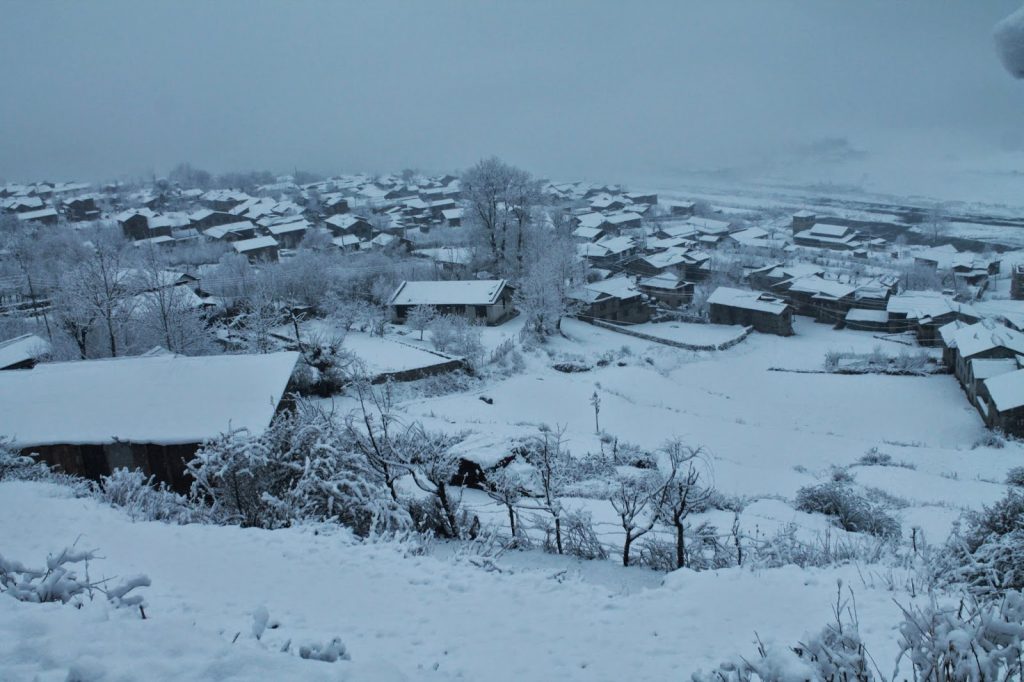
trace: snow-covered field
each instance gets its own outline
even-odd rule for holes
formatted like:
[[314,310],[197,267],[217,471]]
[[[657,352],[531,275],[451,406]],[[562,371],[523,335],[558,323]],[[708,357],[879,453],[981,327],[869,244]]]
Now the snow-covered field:
[[[145,679],[560,680],[681,680],[736,653],[752,654],[755,636],[790,643],[828,623],[838,578],[856,594],[860,631],[873,656],[887,667],[898,651],[893,629],[899,619],[898,604],[910,601],[897,568],[849,565],[826,569],[775,568],[661,573],[603,561],[583,562],[532,551],[504,553],[492,564],[479,561],[462,546],[437,544],[418,554],[408,544],[358,542],[336,527],[305,527],[271,531],[230,527],[133,522],[122,512],[45,483],[0,482],[0,554],[30,564],[41,564],[47,554],[71,543],[98,548],[103,559],[89,566],[92,578],[148,573],[147,618],[94,601],[81,609],[0,599],[0,680],[131,680],[145,669]],[[906,347],[866,332],[840,331],[798,317],[793,338],[755,334],[725,352],[689,352],[566,319],[563,337],[525,354],[525,370],[506,378],[484,380],[471,391],[409,399],[398,406],[404,418],[437,429],[470,432],[461,453],[488,464],[508,454],[510,443],[544,424],[565,426],[568,447],[577,458],[601,450],[591,399],[596,390],[601,400],[600,429],[613,436],[654,450],[671,436],[705,447],[715,488],[746,500],[737,522],[746,536],[767,536],[791,523],[806,537],[842,536],[823,516],[796,511],[791,503],[799,487],[828,480],[833,466],[851,465],[873,447],[906,466],[858,466],[850,469],[858,484],[886,492],[903,502],[896,511],[906,535],[918,527],[930,542],[941,542],[962,511],[990,503],[1005,494],[1004,474],[1021,461],[1021,446],[972,447],[987,431],[952,376],[907,377],[818,373],[829,350],[898,353]],[[591,511],[601,540],[613,548],[622,538],[608,502],[573,497],[566,506]],[[303,660],[293,654],[298,646],[338,636],[353,660],[331,663]],[[462,501],[486,522],[504,523],[502,512],[482,493],[466,490]],[[252,633],[252,613],[262,605],[279,625],[257,641]],[[482,331],[487,349],[517,335],[520,321]],[[729,528],[732,512],[711,511],[692,519]],[[551,367],[570,358],[591,370],[566,374]],[[341,414],[352,404],[343,398],[334,400]],[[419,346],[413,334],[401,340]]]
[[[5,555],[40,559],[62,542],[100,548],[104,559],[89,568],[94,576],[146,572],[153,581],[147,592],[147,621],[134,611],[114,610],[96,601],[81,609],[0,599],[0,658],[3,680],[136,680],[184,680],[452,680],[649,680],[684,677],[698,667],[710,668],[760,631],[790,642],[828,619],[838,576],[857,586],[862,630],[886,657],[895,653],[887,627],[899,614],[887,591],[869,575],[866,588],[853,567],[832,571],[803,571],[794,567],[758,574],[743,571],[677,572],[660,581],[652,571],[597,566],[535,555],[513,556],[500,572],[488,572],[442,550],[423,556],[408,556],[399,546],[354,543],[343,533],[323,533],[312,527],[272,531],[211,526],[172,526],[151,522],[131,522],[120,512],[46,484],[0,483],[0,503]],[[280,650],[285,643],[323,642],[337,636],[345,643],[353,660],[334,663],[304,660]],[[252,635],[253,612],[262,606],[281,627],[267,631],[259,642]]]

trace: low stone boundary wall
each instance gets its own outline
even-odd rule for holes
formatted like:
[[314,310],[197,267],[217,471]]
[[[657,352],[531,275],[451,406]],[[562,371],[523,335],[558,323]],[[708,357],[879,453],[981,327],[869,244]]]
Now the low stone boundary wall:
[[638,338],[648,341],[692,351],[718,351],[725,350],[734,346],[745,340],[754,330],[752,326],[746,326],[741,334],[735,338],[719,344],[692,344],[663,338],[635,331],[625,327],[595,319],[590,322],[599,327]]

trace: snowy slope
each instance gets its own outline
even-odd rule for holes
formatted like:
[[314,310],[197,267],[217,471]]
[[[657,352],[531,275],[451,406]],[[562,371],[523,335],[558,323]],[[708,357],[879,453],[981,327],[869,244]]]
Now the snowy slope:
[[[64,680],[72,667],[85,674],[73,679],[96,680],[160,679],[233,680],[258,679],[440,680],[681,680],[698,667],[708,668],[739,649],[749,653],[755,631],[792,642],[827,622],[838,576],[856,588],[861,630],[876,656],[889,661],[895,653],[890,627],[898,618],[893,596],[869,576],[863,583],[853,567],[828,571],[787,568],[757,573],[734,569],[707,573],[677,572],[650,588],[652,572],[638,569],[591,573],[590,564],[519,555],[497,562],[502,572],[487,572],[455,557],[405,555],[401,546],[352,543],[344,533],[318,533],[313,528],[272,531],[195,525],[181,527],[149,522],[133,523],[119,512],[44,484],[4,483],[0,485],[0,527],[5,555],[30,560],[80,537],[80,545],[101,548],[104,560],[92,567],[93,576],[145,572],[151,577],[146,622],[127,612],[25,604],[0,596],[0,680]],[[287,638],[294,644],[338,635],[351,651],[352,662],[311,663],[278,651]],[[262,604],[281,625],[257,643],[250,633],[252,611]]]

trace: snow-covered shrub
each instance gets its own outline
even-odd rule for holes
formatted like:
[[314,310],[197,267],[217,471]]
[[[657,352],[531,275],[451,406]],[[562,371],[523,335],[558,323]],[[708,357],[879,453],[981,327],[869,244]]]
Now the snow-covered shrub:
[[789,565],[796,565],[800,567],[825,567],[852,561],[867,563],[876,563],[882,558],[889,546],[888,541],[884,539],[862,538],[840,538],[827,531],[807,539],[801,539],[800,528],[795,524],[786,524],[772,536],[764,539],[759,538],[749,543],[748,552],[751,562],[754,566],[766,568],[776,568]]
[[639,545],[637,564],[654,570],[668,573],[677,569],[676,549],[673,542],[656,536],[649,536],[642,539]]
[[[855,612],[840,598],[832,609],[836,621],[791,648],[775,644],[766,645],[758,639],[757,657],[738,657],[720,665],[718,669],[709,672],[699,671],[692,676],[693,682],[802,682],[812,680],[816,682],[872,682],[875,678],[874,667],[862,641]],[[935,682],[939,682],[938,678],[930,678]]]
[[929,567],[933,578],[941,583],[960,583],[974,596],[985,597],[999,596],[1003,591],[1024,589],[1024,493],[1012,488],[1003,499],[979,512],[967,514],[966,526],[962,531],[954,533],[944,551],[935,554]]
[[[607,559],[609,555],[607,550],[601,542],[594,529],[591,514],[584,511],[564,512],[561,518],[562,553],[589,560],[598,559]],[[553,552],[557,549],[554,545],[554,528],[545,528],[545,547],[547,551]]]
[[934,597],[925,607],[903,607],[904,621],[900,625],[900,649],[892,679],[899,679],[900,663],[905,660],[913,667],[913,679],[943,681],[1021,681],[1024,670],[1022,643],[1024,639],[1024,594],[1018,591],[1005,592],[996,603],[983,603],[967,598],[954,605],[940,606]]
[[1009,470],[1006,475],[1005,482],[1007,485],[1024,488],[1024,466],[1020,467],[1014,467]]
[[864,455],[859,458],[858,463],[865,466],[891,466],[892,462],[891,455],[879,451],[877,447],[871,447]]
[[976,449],[984,447],[995,449],[1003,449],[1006,445],[1006,438],[1000,433],[993,431],[987,431],[984,435],[975,440],[972,445],[972,449]]
[[858,493],[846,483],[831,481],[819,485],[802,487],[798,490],[795,505],[797,509],[811,513],[820,513],[834,518],[838,525],[846,531],[867,533],[881,537],[897,537],[901,531],[899,522],[878,505],[872,504],[867,497]]
[[0,439],[0,480],[19,480],[34,479],[45,475],[49,471],[45,464],[38,463],[31,457],[22,455],[5,439]]
[[895,462],[891,455],[879,451],[877,447],[872,447],[862,456],[857,461],[853,466],[887,466],[898,467],[907,469],[916,470],[916,465],[905,461]]
[[83,576],[79,576],[75,564],[85,564],[97,558],[96,550],[81,550],[71,546],[47,557],[45,568],[30,568],[17,561],[7,559],[0,555],[0,593],[6,594],[20,601],[37,603],[58,602],[79,605],[87,598],[91,598],[96,593],[103,594],[115,607],[129,607],[140,606],[143,602],[141,595],[131,595],[132,590],[150,585],[149,578],[141,575],[128,578],[111,586],[102,581],[93,581],[89,578],[87,568]]
[[163,483],[155,484],[153,475],[147,478],[140,470],[117,468],[110,475],[101,477],[98,495],[99,499],[125,510],[133,520],[162,521],[181,524],[210,520],[206,510],[183,496],[172,491]]
[[5,440],[0,439],[0,480],[42,481],[59,485],[69,488],[76,497],[84,497],[93,495],[97,489],[94,482],[80,477],[64,473],[52,467],[41,461],[36,461],[33,457],[22,455]]
[[345,646],[339,637],[335,637],[328,642],[323,644],[319,643],[313,643],[299,646],[299,654],[300,658],[327,662],[336,662],[340,660],[350,660],[351,658]]
[[463,357],[473,366],[477,365],[483,356],[484,350],[481,339],[481,329],[465,317],[454,315],[444,315],[436,318],[430,323],[431,341],[434,347],[439,351]]
[[497,346],[491,353],[488,359],[488,368],[495,373],[504,376],[515,374],[520,372],[524,369],[525,363],[522,355],[516,347],[514,339],[508,338]]
[[343,337],[330,339],[318,338],[307,339],[303,347],[302,357],[293,374],[290,387],[301,395],[314,395],[322,397],[328,397],[339,393],[350,380],[353,374],[360,371],[356,357],[342,347]]
[[408,515],[391,497],[383,479],[354,448],[343,429],[329,415],[305,403],[300,403],[295,411],[280,414],[266,432],[255,437],[243,432],[228,433],[203,445],[186,468],[194,480],[192,487],[193,497],[211,502],[214,512],[244,526],[279,528],[304,520],[336,520],[362,536],[381,530],[397,530],[408,526]]

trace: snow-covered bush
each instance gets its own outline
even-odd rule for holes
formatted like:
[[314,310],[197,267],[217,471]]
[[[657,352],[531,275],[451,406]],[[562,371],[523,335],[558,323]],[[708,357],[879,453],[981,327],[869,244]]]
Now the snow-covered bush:
[[[766,645],[758,639],[757,657],[738,657],[720,665],[718,669],[709,672],[699,671],[692,675],[693,682],[802,682],[812,680],[816,682],[872,682],[875,678],[874,667],[862,641],[855,612],[839,597],[832,610],[836,621],[791,648],[775,644]],[[930,678],[935,682],[939,682],[939,678]]]
[[801,538],[800,528],[795,524],[786,524],[769,538],[757,538],[747,544],[748,554],[752,565],[765,568],[776,568],[789,565],[796,565],[800,567],[825,567],[852,561],[867,563],[877,563],[884,555],[889,546],[888,540],[869,538],[840,538],[827,531],[810,538]]
[[473,366],[477,365],[483,356],[484,350],[481,339],[481,331],[479,326],[475,325],[463,316],[451,315],[443,315],[436,318],[430,323],[431,339],[433,346],[439,351],[463,357]]
[[1006,445],[1006,439],[1001,433],[993,431],[987,431],[984,435],[976,439],[972,445],[972,449],[977,449],[983,447],[995,449],[1003,449]]
[[959,583],[973,595],[986,598],[997,597],[1007,590],[1024,590],[1024,493],[1012,488],[1003,499],[979,512],[967,514],[966,526],[962,531],[954,533],[944,551],[936,554],[928,567],[932,578],[941,583]]
[[8,595],[20,601],[37,603],[56,602],[79,605],[87,598],[91,599],[95,593],[103,594],[116,607],[131,607],[143,605],[143,598],[139,595],[131,595],[132,590],[150,585],[149,578],[141,575],[128,578],[111,586],[104,581],[94,581],[89,578],[87,568],[81,577],[76,569],[76,564],[85,564],[97,558],[96,550],[80,550],[72,546],[48,556],[44,568],[30,568],[17,561],[7,559],[0,555],[0,593]]
[[934,597],[925,607],[903,607],[904,621],[900,625],[900,652],[892,678],[899,679],[900,663],[906,659],[913,668],[913,679],[943,681],[1020,681],[1024,672],[1022,645],[1024,638],[1024,594],[1018,591],[1005,592],[996,603],[980,603],[967,597],[958,604],[940,606]]
[[[564,513],[561,519],[562,547],[563,553],[585,559],[607,559],[609,555],[607,550],[598,537],[594,529],[591,513],[583,511],[572,511]],[[553,528],[545,528],[545,546],[548,551],[555,551]]]
[[819,485],[802,487],[798,490],[795,505],[797,509],[811,513],[820,513],[834,518],[838,525],[845,530],[852,532],[860,532],[883,537],[897,537],[901,531],[899,522],[878,505],[874,504],[865,496],[860,494],[845,482],[830,481]]
[[0,481],[7,480],[42,481],[56,484],[69,488],[76,497],[86,497],[94,494],[96,490],[95,483],[83,478],[64,473],[49,466],[44,462],[35,460],[32,456],[21,455],[18,450],[10,445],[10,441],[0,439]]
[[343,337],[329,339],[319,338],[307,339],[303,346],[302,357],[293,374],[290,388],[301,395],[312,395],[327,397],[338,394],[351,379],[353,375],[361,371],[356,357],[342,347]]
[[38,463],[31,457],[22,455],[4,439],[0,439],[0,480],[23,480],[37,478],[46,474],[48,470],[45,464]]
[[362,536],[382,530],[397,530],[408,526],[408,515],[390,495],[383,479],[355,449],[345,433],[329,415],[305,403],[300,403],[295,411],[281,414],[265,433],[255,437],[243,432],[228,433],[204,445],[186,466],[193,479],[192,497],[212,503],[214,512],[244,526],[279,528],[304,520],[336,520]]
[[336,662],[340,660],[350,660],[351,658],[344,644],[340,638],[335,637],[328,642],[323,644],[319,643],[313,643],[300,646],[298,651],[300,658],[327,662]]
[[125,510],[133,520],[163,521],[180,524],[207,521],[210,517],[205,508],[194,503],[184,496],[173,492],[163,483],[155,484],[153,475],[147,478],[140,470],[117,468],[110,475],[101,477],[98,495],[99,499]]
[[1011,468],[1006,475],[1005,482],[1007,485],[1024,488],[1024,466]]

